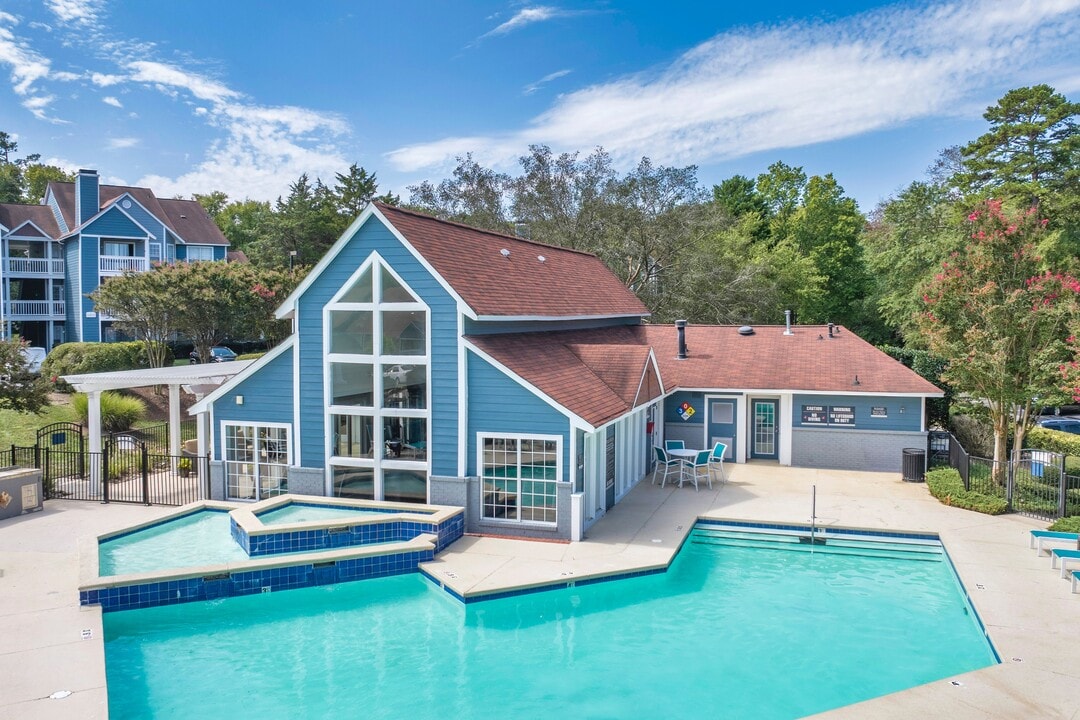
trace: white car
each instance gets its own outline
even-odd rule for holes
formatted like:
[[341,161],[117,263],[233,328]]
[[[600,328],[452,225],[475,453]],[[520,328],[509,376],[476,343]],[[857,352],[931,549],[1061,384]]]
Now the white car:
[[36,374],[40,373],[41,367],[47,353],[45,348],[30,346],[26,346],[21,349],[21,352],[26,359],[28,370],[32,373]]
[[409,366],[396,365],[388,367],[384,371],[384,377],[392,379],[398,384],[404,383],[411,369]]

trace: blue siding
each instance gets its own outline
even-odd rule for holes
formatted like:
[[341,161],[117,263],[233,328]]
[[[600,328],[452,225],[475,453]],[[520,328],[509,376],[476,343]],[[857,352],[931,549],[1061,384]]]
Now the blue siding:
[[100,326],[98,317],[87,318],[86,313],[94,310],[94,305],[87,295],[97,288],[99,281],[99,238],[81,235],[79,244],[81,257],[78,265],[81,279],[81,298],[77,305],[79,309],[77,320],[82,327],[80,340],[87,342],[100,342]]
[[[271,422],[293,424],[293,349],[289,348],[213,403],[214,435],[215,439],[214,458],[223,458],[220,447],[221,439],[220,421],[233,421],[257,424]],[[244,396],[243,405],[236,405],[237,395]],[[292,438],[295,444],[295,431]]]
[[303,466],[322,467],[325,463],[323,320],[323,308],[373,252],[377,251],[430,309],[431,322],[429,382],[431,390],[430,461],[433,475],[457,475],[458,402],[457,351],[458,343],[456,302],[435,279],[377,218],[371,217],[354,235],[336,257],[313,282],[298,302],[298,347],[300,366],[300,438]]
[[62,234],[66,234],[70,229],[67,224],[60,209],[55,195],[51,193],[48,193],[47,204],[51,210]]
[[558,331],[588,329],[629,325],[640,325],[642,318],[638,316],[599,319],[591,320],[569,320],[555,319],[548,321],[485,321],[481,322],[466,319],[465,328],[465,335],[477,335],[509,333]]
[[469,352],[467,356],[468,390],[468,456],[467,475],[478,476],[477,459],[477,433],[481,432],[556,435],[562,437],[562,475],[558,480],[567,481],[569,468],[569,439],[570,425],[567,417],[485,361]]
[[[137,203],[133,202],[131,207],[123,210],[130,216],[156,239],[162,238],[164,229],[162,221],[158,219],[145,210]],[[139,235],[145,235],[145,232]]]
[[94,235],[104,237],[139,239],[146,237],[147,233],[116,208],[111,208],[82,231],[82,235]]
[[[794,428],[809,427],[831,428],[845,431],[856,430],[901,431],[922,431],[921,397],[897,397],[834,395],[803,395],[797,394],[793,396],[792,421]],[[802,420],[802,405],[848,406],[855,407],[855,425],[836,426],[820,425],[803,425]],[[871,407],[886,407],[887,417],[871,417]]]
[[77,212],[76,222],[79,226],[98,213],[100,209],[99,200],[99,179],[97,173],[87,174],[81,173],[76,176],[75,184],[76,194],[76,206]]
[[80,238],[74,237],[65,241],[63,248],[63,254],[65,262],[65,281],[64,285],[65,301],[65,327],[67,331],[67,341],[82,341],[82,330],[80,310],[81,304],[78,292],[80,260]]

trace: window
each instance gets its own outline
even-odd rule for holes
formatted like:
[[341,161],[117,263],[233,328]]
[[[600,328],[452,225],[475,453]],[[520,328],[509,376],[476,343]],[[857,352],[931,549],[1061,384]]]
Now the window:
[[135,245],[129,242],[113,241],[104,241],[103,246],[102,255],[106,256],[123,257],[133,257],[135,254]]
[[214,252],[213,247],[207,246],[200,246],[188,245],[186,251],[187,262],[210,261],[214,261]]
[[711,408],[711,422],[718,424],[730,424],[734,422],[734,402],[717,401],[712,403]]
[[226,494],[229,499],[250,500],[261,500],[288,492],[287,479],[290,458],[289,427],[282,425],[247,425],[224,422],[223,427],[223,443],[226,479]]
[[560,476],[561,451],[559,438],[541,436],[533,437],[481,436],[479,442],[481,450],[482,508],[484,518],[521,522],[552,523],[557,522],[556,501],[557,480]]
[[429,415],[428,309],[383,261],[374,256],[327,306],[324,315],[327,357],[326,361],[327,427],[332,429],[329,445],[329,473],[334,496],[424,503],[427,499]]

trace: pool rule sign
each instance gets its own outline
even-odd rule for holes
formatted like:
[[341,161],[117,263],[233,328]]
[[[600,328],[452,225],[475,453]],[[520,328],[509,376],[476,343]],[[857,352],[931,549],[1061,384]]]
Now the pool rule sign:
[[842,425],[853,426],[855,422],[855,412],[853,406],[802,405],[802,425]]

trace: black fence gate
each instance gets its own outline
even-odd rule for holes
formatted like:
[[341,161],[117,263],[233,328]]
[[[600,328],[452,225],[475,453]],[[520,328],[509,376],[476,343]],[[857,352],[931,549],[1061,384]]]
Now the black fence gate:
[[86,474],[85,429],[83,425],[71,422],[57,422],[39,429],[36,437],[35,452],[39,463],[34,465],[45,470],[45,477],[59,480],[82,477]]
[[1051,521],[1064,516],[1080,515],[1080,475],[1069,474],[1063,454],[1030,448],[1013,452],[1009,461],[999,462],[970,455],[950,432],[933,431],[928,434],[928,456],[930,465],[949,466],[957,469],[966,489],[1006,499],[1011,511]]

